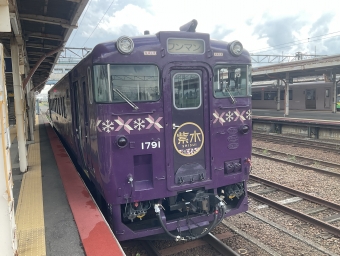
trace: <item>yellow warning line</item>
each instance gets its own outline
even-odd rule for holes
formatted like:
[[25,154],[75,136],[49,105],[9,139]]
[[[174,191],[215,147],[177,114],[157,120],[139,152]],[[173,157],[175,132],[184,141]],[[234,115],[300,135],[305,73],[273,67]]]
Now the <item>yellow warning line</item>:
[[36,116],[36,128],[34,133],[35,143],[30,145],[28,151],[28,171],[23,176],[17,207],[16,215],[16,219],[18,239],[18,256],[41,256],[46,255],[45,236],[43,205],[42,185],[41,174],[40,144],[39,131],[39,123],[38,116]]

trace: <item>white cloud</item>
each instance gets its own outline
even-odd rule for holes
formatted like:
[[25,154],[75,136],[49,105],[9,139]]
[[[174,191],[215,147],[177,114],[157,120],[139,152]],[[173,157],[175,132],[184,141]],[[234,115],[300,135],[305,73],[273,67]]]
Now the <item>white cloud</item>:
[[[178,31],[180,26],[195,18],[198,22],[197,31],[211,34],[216,37],[227,41],[240,40],[248,50],[254,50],[298,40],[306,39],[311,37],[310,32],[314,25],[315,34],[320,33],[340,31],[340,15],[335,15],[338,0],[325,0],[321,3],[304,0],[287,0],[283,1],[263,0],[252,1],[248,0],[236,1],[214,0],[210,1],[202,0],[174,0],[170,1],[150,0],[145,1],[125,0],[116,0],[85,46],[92,47],[96,44],[104,41],[113,40],[122,35],[142,35],[144,30],[148,30],[153,34],[159,31]],[[84,42],[91,33],[109,6],[112,0],[93,0],[80,29],[83,33],[78,33],[79,40],[73,42]],[[315,48],[326,51],[330,54],[340,53],[340,49],[332,47],[332,43],[338,43],[334,38],[327,40],[327,46],[324,45],[325,40],[313,41],[301,44],[286,48],[279,48],[272,52],[282,52],[294,54],[294,51],[300,50],[308,52]],[[282,20],[290,23],[291,28],[286,26],[282,31]],[[324,22],[320,28],[316,21],[322,16]],[[259,28],[262,28],[262,38],[258,36]]]

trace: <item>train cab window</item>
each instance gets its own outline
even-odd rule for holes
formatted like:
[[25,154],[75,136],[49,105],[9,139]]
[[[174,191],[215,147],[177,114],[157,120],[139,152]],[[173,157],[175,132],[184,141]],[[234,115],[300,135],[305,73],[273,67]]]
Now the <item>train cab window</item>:
[[251,82],[250,75],[251,66],[245,65],[219,65],[214,68],[214,96],[217,98],[238,97],[251,96]]
[[199,108],[201,104],[201,80],[199,75],[195,73],[178,73],[173,76],[173,98],[174,106],[178,109],[190,109]]
[[125,102],[127,99],[133,102],[139,102],[156,101],[160,98],[159,79],[159,72],[157,66],[153,65],[111,65],[98,65],[94,66],[94,93],[96,102],[103,102],[108,103],[112,102],[117,103]]

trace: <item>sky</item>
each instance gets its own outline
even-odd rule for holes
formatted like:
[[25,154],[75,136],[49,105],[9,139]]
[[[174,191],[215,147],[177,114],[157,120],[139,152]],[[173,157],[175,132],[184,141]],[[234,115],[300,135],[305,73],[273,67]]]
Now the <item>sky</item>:
[[257,54],[295,55],[296,51],[306,54],[329,55],[340,54],[340,15],[336,15],[338,0],[309,1],[301,0],[270,0],[258,0],[254,1],[244,0],[213,0],[207,1],[193,0],[90,0],[78,22],[78,29],[74,30],[67,43],[66,47],[87,47],[92,48],[99,43],[114,40],[123,35],[132,36],[143,35],[144,30],[149,30],[152,35],[160,31],[178,31],[180,26],[195,18],[198,22],[197,32],[209,33],[211,38],[230,42],[238,39],[250,53]]
[[[117,39],[121,36],[142,36],[145,30],[149,30],[152,35],[160,31],[178,31],[180,26],[194,19],[198,20],[197,32],[208,33],[212,39],[223,40],[230,42],[238,39],[248,51],[253,54],[283,55],[294,56],[297,51],[307,55],[331,55],[340,54],[340,15],[336,15],[338,0],[309,1],[303,0],[232,0],[131,0],[90,0],[78,21],[78,28],[73,31],[66,45],[68,47],[85,47],[92,48],[97,44]],[[43,92],[47,92],[50,87],[46,85]],[[261,65],[268,65],[266,62]]]

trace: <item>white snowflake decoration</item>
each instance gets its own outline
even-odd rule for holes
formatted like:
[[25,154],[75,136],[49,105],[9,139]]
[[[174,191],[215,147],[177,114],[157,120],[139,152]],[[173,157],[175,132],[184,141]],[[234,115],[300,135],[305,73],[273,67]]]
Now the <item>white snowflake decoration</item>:
[[252,115],[250,108],[246,113],[246,117],[249,121],[251,119]]
[[234,119],[233,114],[234,116],[234,113],[230,111],[229,110],[227,114],[226,112],[226,118],[225,116],[226,121],[230,122]]
[[144,127],[145,129],[145,121],[140,118],[136,119],[138,120],[134,120],[134,129],[138,129],[139,131],[143,129]]
[[112,121],[108,120],[105,121],[107,122],[102,122],[102,130],[103,130],[108,133],[110,133],[110,131],[114,130],[114,123]]

